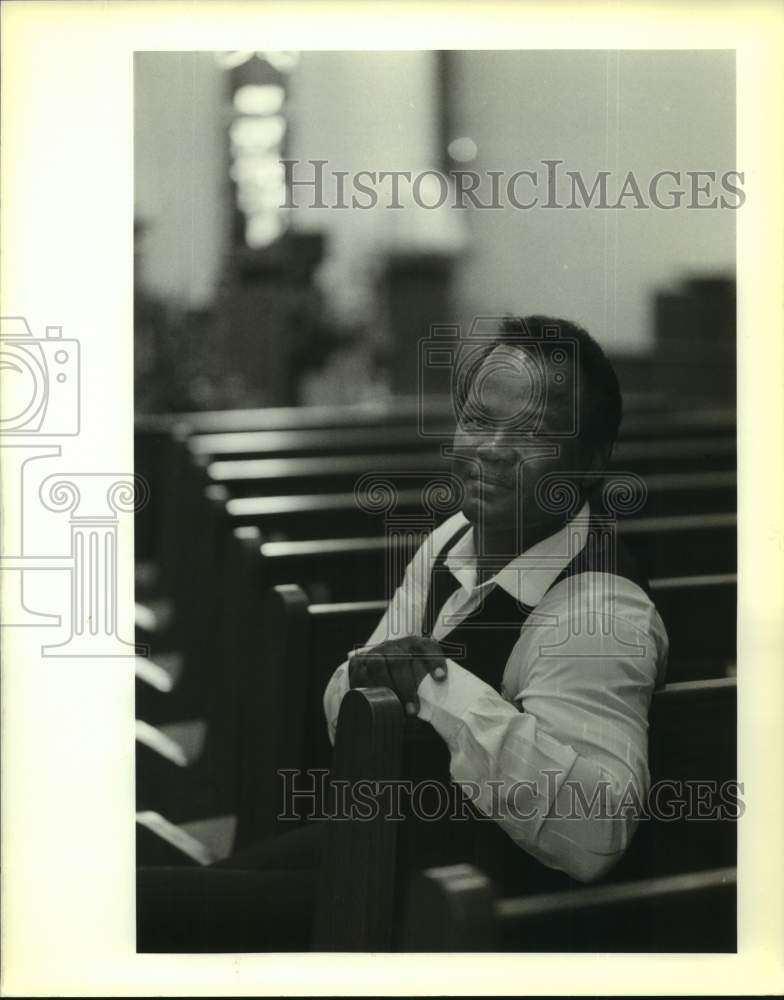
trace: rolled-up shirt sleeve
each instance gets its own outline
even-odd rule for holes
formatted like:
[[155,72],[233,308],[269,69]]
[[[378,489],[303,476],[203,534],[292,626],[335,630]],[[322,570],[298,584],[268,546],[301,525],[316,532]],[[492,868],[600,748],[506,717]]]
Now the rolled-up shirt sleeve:
[[[432,724],[449,746],[451,774],[483,813],[493,818],[518,845],[545,864],[587,883],[607,873],[625,852],[637,825],[638,810],[648,793],[647,719],[651,696],[666,659],[667,637],[659,616],[643,592],[629,583],[621,599],[604,600],[588,609],[580,599],[566,601],[557,587],[545,597],[512,651],[505,673],[504,696],[450,659],[446,682],[436,683],[428,676],[419,684],[420,717]],[[578,586],[591,587],[590,573]]]

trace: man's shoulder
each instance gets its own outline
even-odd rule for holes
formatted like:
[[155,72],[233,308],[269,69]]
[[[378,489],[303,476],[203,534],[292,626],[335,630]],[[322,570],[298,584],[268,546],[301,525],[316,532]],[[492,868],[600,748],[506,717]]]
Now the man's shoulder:
[[[666,647],[668,643],[666,629],[649,592],[636,581],[624,575],[592,570],[588,570],[562,579],[550,589],[536,608],[542,622],[557,623],[563,628],[572,629],[574,621],[583,621],[588,625],[588,619],[623,622],[627,629],[656,638],[657,642]],[[595,624],[588,627],[589,632],[596,631]]]

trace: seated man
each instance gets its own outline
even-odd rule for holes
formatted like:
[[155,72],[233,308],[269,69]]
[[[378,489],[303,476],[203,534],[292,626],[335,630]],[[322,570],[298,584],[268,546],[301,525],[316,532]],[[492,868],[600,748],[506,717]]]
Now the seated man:
[[[426,864],[476,859],[511,892],[517,887],[506,877],[513,868],[527,891],[601,878],[627,849],[636,825],[635,804],[644,802],[648,790],[647,719],[653,689],[663,681],[668,643],[665,629],[640,576],[596,500],[622,417],[617,376],[601,349],[584,330],[564,321],[532,317],[504,323],[499,336],[470,351],[455,380],[458,425],[452,450],[456,480],[462,489],[462,510],[435,529],[414,555],[384,617],[365,646],[337,668],[323,697],[327,724],[333,740],[341,700],[350,687],[384,686],[395,692],[409,715],[429,724],[441,740],[447,767],[436,777],[461,784],[476,818],[489,817],[492,822],[470,824],[482,856],[459,856],[466,842],[456,833],[467,824],[452,824],[445,838],[431,838],[432,855],[412,859]],[[315,869],[320,857],[323,823],[311,823],[205,869],[139,870],[138,898],[139,951],[300,950],[308,946]]]
[[[648,791],[647,718],[653,690],[663,679],[668,644],[664,626],[629,555],[615,540],[611,521],[600,519],[591,502],[610,457],[622,415],[617,376],[600,348],[584,330],[564,322],[534,317],[505,323],[499,336],[466,354],[456,381],[458,424],[453,447],[454,472],[463,490],[462,511],[439,526],[417,551],[385,615],[366,646],[336,670],[323,700],[332,735],[342,697],[350,687],[387,687],[396,692],[408,714],[430,723],[447,745],[451,778],[469,788],[471,802],[538,863],[525,868],[524,885],[559,886],[544,869],[557,870],[586,883],[606,875],[625,852],[636,826],[635,804],[644,802]],[[507,837],[491,842],[503,850]]]

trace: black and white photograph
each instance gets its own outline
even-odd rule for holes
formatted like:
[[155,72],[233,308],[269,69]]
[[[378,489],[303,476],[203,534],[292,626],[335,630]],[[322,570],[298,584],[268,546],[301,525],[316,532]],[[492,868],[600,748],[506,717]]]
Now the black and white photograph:
[[137,944],[140,951],[734,951],[736,946],[736,822],[745,810],[736,768],[736,219],[746,197],[736,158],[735,60],[733,51],[142,51],[135,56],[135,460],[151,498],[136,519],[137,640],[151,647],[137,674]]
[[783,337],[784,9],[772,0],[709,3],[359,2],[10,0],[2,6],[0,410],[2,663],[0,994],[4,996],[774,995],[784,987],[782,884],[784,455]]

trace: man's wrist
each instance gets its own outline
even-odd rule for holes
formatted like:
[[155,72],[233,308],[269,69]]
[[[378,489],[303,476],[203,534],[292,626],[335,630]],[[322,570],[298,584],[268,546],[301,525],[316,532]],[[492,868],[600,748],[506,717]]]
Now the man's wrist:
[[476,707],[477,701],[484,696],[497,694],[494,690],[470,672],[451,659],[446,660],[447,671],[446,680],[436,681],[428,675],[421,682],[418,689],[420,705],[419,718],[432,724],[445,738],[460,729],[464,717],[471,709]]

